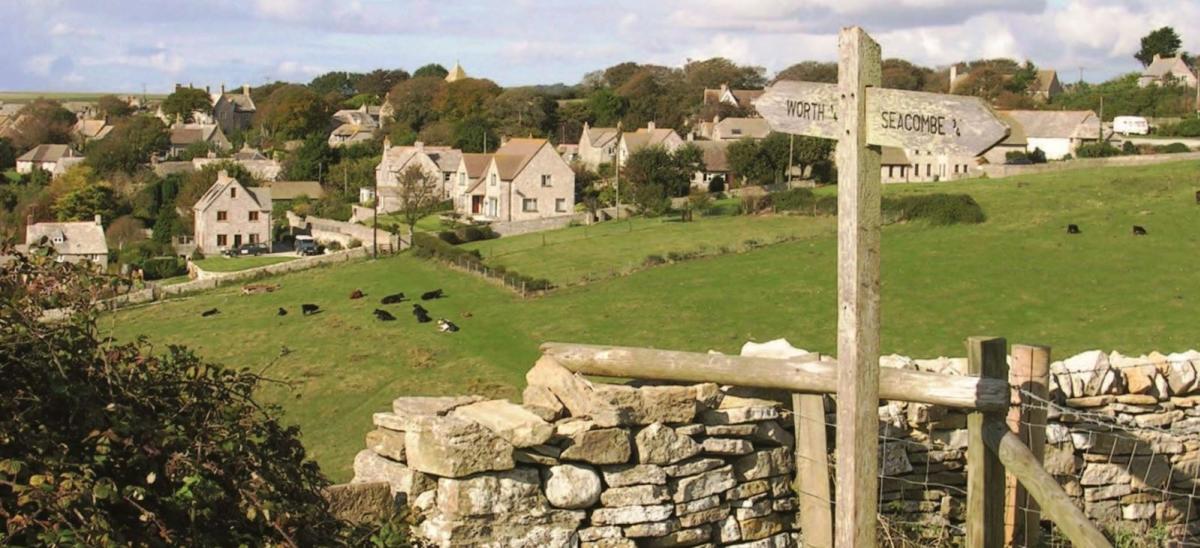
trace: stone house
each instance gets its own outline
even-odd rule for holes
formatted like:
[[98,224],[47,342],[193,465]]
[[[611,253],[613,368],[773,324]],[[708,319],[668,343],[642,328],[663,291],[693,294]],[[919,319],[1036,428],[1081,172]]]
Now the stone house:
[[190,146],[197,143],[207,143],[209,147],[218,150],[227,151],[233,147],[218,124],[194,124],[178,124],[170,129],[170,144],[168,156],[177,157]]
[[256,179],[264,181],[274,181],[278,179],[282,171],[282,166],[279,162],[264,155],[260,150],[252,148],[244,144],[242,149],[227,158],[221,158],[211,153],[206,157],[192,159],[193,171],[202,170],[205,166],[224,162],[233,162],[246,168]]
[[717,141],[728,140],[755,139],[762,139],[768,136],[771,131],[769,124],[763,118],[737,118],[732,117],[723,119],[715,118],[711,128],[711,132],[706,138]]
[[270,189],[258,187],[248,188],[221,170],[216,181],[193,207],[194,221],[194,240],[198,248],[205,254],[217,254],[226,249],[235,248],[244,244],[262,243],[269,245],[271,241],[271,218],[272,206]]
[[620,134],[619,128],[592,127],[585,121],[577,150],[578,159],[584,165],[593,170],[597,170],[601,164],[609,164],[613,163]]
[[691,186],[701,190],[707,190],[711,182],[719,176],[729,189],[731,174],[727,158],[727,150],[731,141],[690,141],[689,144],[701,150],[704,166],[703,170],[695,172],[691,180]]
[[341,147],[369,141],[374,137],[375,131],[380,128],[379,119],[379,107],[374,107],[374,115],[371,107],[364,105],[358,109],[346,109],[337,111],[332,117],[333,123],[337,126],[331,131],[328,141],[330,147]]
[[[546,139],[523,138],[508,140],[492,155],[482,175],[468,190],[470,208],[462,207],[459,212],[481,220],[511,222],[571,215],[574,211],[574,172]],[[455,202],[461,206],[468,202],[465,197]]]
[[755,112],[753,102],[763,94],[765,90],[752,90],[732,89],[727,84],[723,84],[717,89],[705,89],[703,93],[703,104],[706,106],[716,106],[723,103],[738,108],[750,111]]
[[59,262],[77,263],[85,261],[89,261],[99,265],[102,270],[108,267],[108,249],[101,217],[97,214],[92,222],[57,222],[27,223],[25,237],[25,249],[48,245],[53,248]]
[[290,205],[292,201],[303,196],[311,199],[315,201],[325,197],[325,192],[319,181],[274,181],[266,185],[269,190],[272,204],[281,204]]
[[1151,85],[1161,85],[1165,83],[1177,83],[1189,87],[1195,87],[1197,83],[1197,74],[1187,63],[1180,54],[1169,58],[1155,54],[1151,63],[1143,72],[1138,80],[1138,86],[1143,87]]
[[[1012,130],[1010,137],[1001,143],[1012,150],[1011,145],[1005,145],[1013,136],[1018,125],[1025,141],[1025,150],[1030,151],[1040,149],[1045,153],[1047,160],[1059,160],[1074,154],[1081,144],[1097,142],[1101,136],[1101,124],[1096,114],[1090,110],[1082,111],[1051,111],[1011,110],[1001,112],[1002,119],[1007,122]],[[1003,158],[996,158],[999,152],[984,155],[990,163],[1004,163]],[[998,146],[992,149],[1006,149]]]
[[113,130],[114,126],[108,123],[107,119],[84,119],[80,118],[76,123],[72,130],[73,134],[78,141],[85,144],[94,141],[103,139]]
[[43,144],[34,147],[16,159],[16,171],[21,174],[31,173],[35,169],[40,169],[55,175],[59,175],[66,171],[70,166],[83,161],[83,157],[68,145],[58,144]]
[[630,155],[646,147],[661,146],[669,152],[673,152],[684,144],[684,140],[673,129],[667,128],[663,129],[657,128],[654,122],[649,122],[646,128],[640,128],[633,132],[622,132],[617,145],[617,153],[620,165],[625,165]]
[[[395,190],[398,186],[398,176],[411,165],[420,166],[423,172],[439,181],[441,199],[452,198],[451,181],[458,172],[462,155],[461,151],[445,146],[427,146],[422,142],[417,142],[410,146],[391,146],[390,141],[385,139],[381,162],[376,169],[376,183],[380,190],[381,200],[379,206],[380,211],[394,211],[396,207],[395,198]],[[364,203],[374,199],[374,188],[364,187],[360,191],[360,201]]]
[[1043,103],[1048,102],[1064,92],[1063,88],[1058,78],[1056,70],[1047,69],[1045,70],[1038,70],[1030,92],[1033,98],[1038,101]]
[[486,186],[481,184],[491,164],[493,154],[463,153],[461,157],[460,164],[454,178],[455,211],[465,215],[483,215]]
[[253,118],[256,113],[256,105],[251,97],[249,85],[242,85],[241,94],[227,93],[223,84],[220,93],[213,98],[213,110],[212,117],[216,124],[225,132],[233,132],[240,131],[250,128],[253,123]]

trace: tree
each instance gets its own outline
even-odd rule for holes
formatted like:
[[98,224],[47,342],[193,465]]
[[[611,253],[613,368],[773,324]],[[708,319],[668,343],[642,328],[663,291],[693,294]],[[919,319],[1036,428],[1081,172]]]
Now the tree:
[[199,112],[210,112],[213,105],[209,93],[202,89],[187,87],[177,89],[163,100],[161,107],[162,113],[174,122],[194,122],[194,113]]
[[493,99],[490,114],[501,134],[512,136],[542,136],[548,133],[554,103],[545,96],[529,88],[513,88],[504,91]]
[[485,79],[465,78],[445,85],[434,99],[433,106],[441,119],[451,121],[462,120],[468,116],[490,111],[492,100],[503,91],[496,83]]
[[385,69],[376,69],[368,73],[359,75],[353,82],[354,90],[356,94],[365,94],[380,97],[384,95],[397,84],[410,78],[409,72],[399,69],[387,70]]
[[681,162],[682,158],[669,152],[661,146],[651,146],[633,152],[622,167],[624,179],[628,183],[635,207],[642,213],[652,216],[660,215],[666,212],[670,205],[670,197],[686,196],[689,188],[691,172]]
[[775,77],[775,81],[788,80],[809,81],[814,82],[837,83],[838,71],[837,63],[828,62],[805,61],[790,66],[780,71]]
[[622,86],[637,73],[641,70],[641,66],[633,62],[623,62],[604,69],[602,76],[602,80],[605,86],[612,88],[617,88]]
[[441,182],[438,176],[425,172],[418,164],[409,166],[396,176],[398,185],[396,190],[397,194],[398,213],[409,228],[409,235],[413,234],[415,230],[415,225],[419,220],[433,212],[440,201],[440,186]]
[[431,63],[423,66],[414,71],[411,78],[418,78],[429,77],[443,79],[449,74],[449,71],[441,65],[436,63]]
[[256,123],[264,128],[270,136],[277,140],[302,139],[314,133],[324,133],[332,110],[322,98],[309,88],[299,85],[286,85],[277,89],[264,101],[258,104],[255,117]]
[[328,145],[327,139],[323,136],[318,134],[313,134],[305,138],[301,146],[289,154],[284,162],[283,169],[286,180],[314,180],[321,181],[336,157],[335,153]]
[[454,125],[447,121],[436,121],[426,126],[418,133],[417,140],[429,145],[448,146],[454,142]]
[[143,223],[135,217],[127,215],[111,220],[105,232],[107,244],[110,249],[121,249],[127,244],[141,241],[146,239]]
[[185,234],[190,233],[193,225],[193,207],[217,180],[220,171],[225,171],[230,177],[239,181],[243,186],[250,187],[257,186],[258,181],[243,165],[226,160],[206,165],[200,170],[187,175],[178,187],[175,197],[173,208],[164,203],[160,210],[160,215],[168,209],[176,209],[183,213],[181,222]]
[[588,109],[592,117],[592,121],[595,125],[605,127],[612,127],[625,116],[628,106],[627,100],[606,87],[592,93],[587,100]]
[[87,162],[100,173],[107,174],[119,171],[129,173],[135,171],[139,165],[149,162],[152,155],[166,151],[170,145],[169,134],[166,127],[158,118],[143,115],[126,118],[119,121],[105,139],[91,142],[86,149]]
[[105,183],[92,184],[66,193],[56,199],[53,206],[56,217],[59,221],[90,221],[99,215],[104,219],[110,221],[116,216],[117,204],[112,187]]
[[1174,29],[1168,25],[1153,31],[1141,38],[1139,51],[1133,56],[1144,66],[1151,64],[1155,55],[1162,57],[1171,57],[1177,54],[1182,45],[1181,39]]
[[12,143],[17,150],[22,153],[40,144],[66,144],[71,142],[73,127],[76,121],[75,115],[61,106],[56,100],[37,99],[21,108],[18,112],[14,121],[8,130]]
[[764,67],[758,66],[741,66],[723,57],[715,57],[706,60],[696,61],[690,61],[684,65],[683,72],[684,78],[689,86],[698,93],[707,88],[718,88],[722,83],[736,89],[758,89],[763,87],[767,84]]
[[177,212],[174,203],[171,203],[160,209],[152,231],[152,237],[154,241],[164,245],[170,245],[174,236],[184,235],[189,233],[183,222]]
[[892,58],[882,61],[882,87],[887,88],[917,91],[924,90],[933,77],[933,70],[915,65],[905,60]]
[[400,125],[417,132],[437,119],[437,113],[434,107],[434,98],[439,95],[446,84],[441,77],[415,76],[410,79],[397,84],[388,95],[388,99],[393,109],[393,119],[396,125]]
[[104,95],[97,100],[97,111],[102,115],[112,120],[117,118],[121,118],[132,115],[135,111],[133,107],[129,102],[114,95]]
[[15,165],[16,152],[11,140],[0,136],[0,170],[5,170],[13,168]]
[[354,83],[362,74],[351,73],[343,71],[332,71],[320,75],[314,78],[308,83],[308,88],[319,95],[324,96],[332,95],[342,99],[352,96],[357,91]]
[[[89,272],[86,266],[55,262],[50,256],[18,256],[0,270],[0,336],[7,349],[0,356],[8,396],[0,400],[0,504],[0,513],[6,521],[5,542],[17,545],[283,545],[300,546],[345,544],[346,527],[331,515],[320,491],[330,484],[304,450],[297,428],[280,423],[281,409],[255,401],[265,380],[247,369],[233,369],[205,362],[183,347],[155,350],[147,341],[120,345],[102,337],[95,300],[111,294],[115,279]],[[66,312],[58,322],[39,321],[51,305]]]
[[472,115],[454,124],[453,137],[453,146],[465,152],[474,153],[486,153],[498,147],[499,143],[491,121],[483,115]]

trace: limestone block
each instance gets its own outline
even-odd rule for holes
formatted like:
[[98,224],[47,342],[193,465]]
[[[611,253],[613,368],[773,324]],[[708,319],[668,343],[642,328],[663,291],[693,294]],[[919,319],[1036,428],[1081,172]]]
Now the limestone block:
[[742,535],[743,540],[756,540],[768,538],[781,532],[786,529],[786,523],[783,517],[777,514],[770,514],[760,517],[738,520]]
[[328,501],[330,512],[339,519],[355,523],[367,523],[388,520],[397,510],[396,500],[391,491],[390,483],[385,482],[330,485],[323,492],[324,498]]
[[694,528],[682,529],[673,532],[667,535],[656,538],[647,539],[644,545],[649,548],[672,548],[693,546],[707,542],[711,539],[712,532],[710,527],[695,527]]
[[1126,520],[1135,520],[1150,519],[1155,516],[1155,504],[1151,503],[1126,504],[1122,508],[1122,518]]
[[664,505],[634,506],[615,508],[598,508],[591,512],[591,521],[593,525],[629,525],[637,523],[664,521],[673,516],[673,506],[669,504]]
[[734,477],[734,470],[732,466],[726,466],[697,475],[669,480],[670,489],[673,494],[673,502],[680,503],[690,501],[727,491],[736,485]]
[[653,505],[668,502],[671,498],[665,485],[636,485],[624,487],[613,487],[606,490],[600,495],[600,501],[603,506],[610,507],[635,506]]
[[679,477],[695,475],[724,466],[725,462],[718,458],[698,457],[693,459],[685,460],[673,465],[662,467],[668,477]]
[[621,487],[635,485],[666,485],[667,475],[661,466],[647,464],[608,466],[602,468],[604,480],[609,487]]
[[[727,425],[779,419],[780,415],[779,409],[772,407],[740,407],[725,409],[712,409],[706,410],[700,414],[700,420],[706,425]],[[725,397],[727,401],[730,396]]]
[[1176,410],[1160,413],[1138,415],[1134,419],[1138,426],[1145,428],[1163,428],[1168,427],[1173,423],[1184,418],[1184,411]]
[[581,461],[596,464],[619,464],[629,462],[631,455],[631,446],[628,432],[618,428],[607,428],[581,432],[571,437],[559,458],[566,461]]
[[1081,460],[1075,455],[1074,451],[1068,448],[1065,449],[1055,444],[1046,444],[1043,462],[1043,466],[1047,472],[1053,475],[1064,476],[1074,476],[1077,472],[1078,468],[1082,466]]
[[512,445],[478,423],[463,420],[451,417],[436,417],[425,421],[420,430],[406,432],[405,444],[409,465],[416,470],[441,477],[458,478],[479,472],[513,469],[514,465]]
[[731,515],[722,521],[718,530],[718,536],[721,543],[728,545],[741,540],[741,533],[739,524],[736,518]]
[[368,449],[364,449],[356,455],[353,466],[355,475],[351,483],[387,482],[391,487],[392,495],[403,495],[410,498],[415,496],[434,487],[433,479],[420,472],[409,467],[402,463],[385,458]]
[[717,494],[701,498],[691,501],[674,505],[676,515],[681,516],[712,509],[718,507],[721,503],[721,498]]
[[767,480],[756,480],[754,481],[740,483],[726,493],[726,499],[732,501],[736,501],[749,498],[768,493],[771,491],[771,483]]
[[382,428],[399,431],[407,431],[419,428],[422,421],[431,417],[445,416],[456,408],[483,400],[481,396],[455,396],[451,397],[403,397],[393,400],[393,413],[378,413],[374,415],[375,424]]
[[1123,483],[1127,484],[1131,481],[1131,477],[1124,466],[1118,464],[1106,463],[1088,463],[1085,467],[1080,479],[1081,486],[1097,486],[1111,484]]
[[637,548],[637,544],[634,540],[621,537],[619,538],[608,538],[587,542],[583,542],[580,544],[580,548]]
[[902,445],[895,443],[881,444],[879,449],[881,456],[880,473],[886,476],[899,476],[913,471],[913,467],[908,458],[907,452]]
[[677,434],[687,436],[697,436],[705,434],[706,427],[701,424],[686,424],[688,425],[678,426],[674,428]]
[[1116,396],[1116,401],[1122,404],[1144,406],[1156,406],[1159,400],[1155,397],[1147,394],[1125,394]]
[[689,528],[711,523],[716,523],[727,518],[730,514],[730,508],[726,506],[718,506],[718,507],[691,513],[679,516],[679,521],[682,527]]
[[1120,370],[1124,377],[1127,394],[1149,394],[1154,391],[1154,377],[1156,373],[1154,366],[1150,365],[1145,365],[1134,367],[1127,367]]
[[583,509],[593,506],[601,496],[601,483],[599,474],[592,467],[580,465],[567,464],[552,467],[547,472],[547,477],[545,485],[545,496],[551,505],[559,508],[570,509]]
[[748,519],[762,517],[772,513],[772,500],[763,495],[733,503],[734,514],[740,522]]
[[621,413],[614,407],[595,396],[596,387],[587,379],[568,370],[551,357],[543,355],[526,374],[527,385],[546,388],[559,400],[573,417],[589,417],[602,427],[618,426],[623,423]]
[[[716,425],[708,426],[700,425],[705,435],[712,436],[748,437],[753,435],[757,429],[758,424],[754,423],[748,423],[746,424]],[[763,424],[772,424],[770,423],[760,423]]]
[[1168,363],[1166,378],[1171,394],[1176,395],[1186,394],[1190,392],[1195,388],[1197,379],[1197,372],[1193,365],[1190,361],[1173,361]]
[[691,437],[679,435],[672,429],[660,423],[654,423],[640,430],[635,437],[639,462],[645,464],[669,465],[694,456],[700,452],[701,448]]
[[748,440],[729,438],[705,438],[701,444],[702,450],[705,454],[720,455],[744,455],[753,451],[753,446]]
[[1084,489],[1084,495],[1085,501],[1091,502],[1119,498],[1132,493],[1132,487],[1127,483],[1120,484],[1111,484],[1093,488],[1089,487]]
[[367,433],[365,443],[366,447],[377,454],[395,461],[403,462],[406,458],[404,441],[405,437],[404,433],[386,429],[378,428]]
[[451,416],[479,423],[516,447],[528,447],[546,443],[554,433],[554,428],[540,417],[520,406],[505,400],[488,400],[459,407],[452,412]]
[[602,526],[598,527],[590,527],[579,530],[579,541],[588,542],[603,539],[615,539],[622,538],[622,533],[620,527],[616,526]]
[[756,424],[754,432],[750,438],[757,443],[782,446],[787,447],[794,447],[795,441],[793,435],[782,427],[776,421],[764,421]]
[[736,459],[732,465],[739,481],[749,481],[789,473],[793,470],[793,465],[789,449],[781,447],[767,450],[762,450]]
[[623,527],[623,534],[628,538],[662,537],[674,532],[679,529],[679,524],[677,520],[669,519],[670,520],[634,524]]
[[479,474],[466,478],[438,478],[436,508],[445,515],[458,517],[487,516],[516,513],[532,513],[546,509],[546,500],[541,494],[541,483],[537,469],[530,467],[523,467],[496,473]]
[[522,405],[546,421],[553,421],[563,416],[566,412],[566,408],[550,390],[544,386],[530,385],[524,389],[522,399]]

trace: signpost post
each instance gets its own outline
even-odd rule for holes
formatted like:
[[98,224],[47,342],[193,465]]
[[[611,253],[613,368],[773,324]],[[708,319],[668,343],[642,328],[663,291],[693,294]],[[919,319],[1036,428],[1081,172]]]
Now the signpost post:
[[881,182],[881,146],[943,151],[976,156],[1007,136],[1009,130],[979,98],[885,89],[881,86],[881,53],[879,45],[857,26],[843,29],[839,36],[839,80],[837,84],[785,81],[774,83],[754,104],[775,131],[837,140],[839,234],[838,239],[838,365],[837,396],[836,545],[840,547],[874,547],[878,498],[878,446],[877,431],[879,376]]

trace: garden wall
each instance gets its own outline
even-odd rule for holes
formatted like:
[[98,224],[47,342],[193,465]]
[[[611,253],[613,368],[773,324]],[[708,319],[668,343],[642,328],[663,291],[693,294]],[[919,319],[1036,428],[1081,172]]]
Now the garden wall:
[[[417,512],[419,536],[441,546],[677,546],[706,545],[767,547],[800,545],[804,532],[797,530],[791,410],[784,394],[766,394],[709,384],[670,386],[594,384],[543,357],[528,374],[523,405],[472,398],[397,398],[391,412],[376,414],[366,446],[355,458],[355,483],[383,481]],[[1049,398],[1034,398],[1023,392],[1024,406],[1048,411],[1044,465],[1085,514],[1108,531],[1154,540],[1196,540],[1200,528],[1200,352],[1133,357],[1091,351],[1051,365]],[[886,402],[880,408],[880,512],[888,534],[917,539],[930,546],[950,545],[964,534],[967,430],[965,412],[926,404]],[[966,370],[965,358],[916,360],[894,355],[881,358],[881,365],[961,376]],[[836,427],[834,398],[826,396],[827,446],[833,451]],[[1052,524],[1043,521],[1044,535],[1054,535]]]
[[1029,175],[1070,170],[1106,167],[1149,165],[1200,159],[1200,151],[1189,153],[1134,155],[1100,158],[1077,159],[1051,162],[1042,164],[1022,165],[993,164],[983,165],[979,167],[988,177],[997,178],[1021,175]]
[[497,221],[488,224],[501,236],[512,236],[529,233],[564,228],[573,222],[582,223],[586,222],[588,218],[588,213],[575,213],[554,217],[506,222]]

